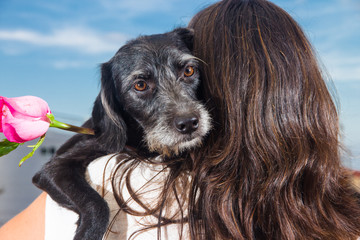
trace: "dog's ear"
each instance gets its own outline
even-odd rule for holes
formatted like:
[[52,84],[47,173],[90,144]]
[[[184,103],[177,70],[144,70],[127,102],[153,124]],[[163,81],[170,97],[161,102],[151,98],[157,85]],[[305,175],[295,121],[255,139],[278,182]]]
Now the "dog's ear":
[[121,106],[118,99],[115,85],[111,69],[112,63],[104,63],[101,67],[101,91],[96,100],[93,107],[92,116],[93,125],[95,131],[95,135],[98,139],[102,146],[104,148],[110,152],[116,152],[121,151],[124,147],[126,143],[127,139],[126,134],[127,131],[125,122],[121,115]]
[[190,51],[193,51],[193,46],[194,30],[190,28],[178,28],[173,31],[173,32],[177,34],[180,38],[181,40],[186,46]]

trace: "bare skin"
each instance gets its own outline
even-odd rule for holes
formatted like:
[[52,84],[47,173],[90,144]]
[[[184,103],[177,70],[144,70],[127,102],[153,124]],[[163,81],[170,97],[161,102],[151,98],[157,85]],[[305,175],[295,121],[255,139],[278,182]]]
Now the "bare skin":
[[45,231],[45,213],[46,193],[42,193],[40,196],[35,199],[33,203],[29,205],[26,209],[21,212],[0,228],[0,239],[3,240],[20,240],[18,239],[27,240],[39,240],[44,239]]

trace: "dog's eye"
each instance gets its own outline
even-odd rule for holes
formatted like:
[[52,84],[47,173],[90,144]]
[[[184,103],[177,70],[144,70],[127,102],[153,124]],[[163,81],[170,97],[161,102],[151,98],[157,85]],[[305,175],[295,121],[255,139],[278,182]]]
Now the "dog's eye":
[[139,81],[135,83],[134,88],[135,90],[140,91],[144,91],[148,89],[148,86],[146,82],[144,81]]
[[186,77],[190,77],[194,74],[195,70],[194,67],[190,66],[187,66],[184,71],[184,76]]

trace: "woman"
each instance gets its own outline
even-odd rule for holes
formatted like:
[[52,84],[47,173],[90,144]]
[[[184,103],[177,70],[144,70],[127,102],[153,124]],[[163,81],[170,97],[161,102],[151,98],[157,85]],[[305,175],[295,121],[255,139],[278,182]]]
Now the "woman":
[[[201,11],[191,20],[189,27],[194,28],[194,54],[203,61],[201,95],[212,111],[214,127],[202,148],[180,161],[156,161],[122,156],[109,159],[112,184],[111,204],[115,203],[120,210],[111,227],[116,230],[119,217],[151,217],[140,227],[135,229],[133,239],[137,239],[137,234],[151,229],[155,240],[159,234],[164,239],[283,239],[356,239],[360,234],[360,204],[347,172],[341,165],[339,153],[339,125],[337,112],[308,41],[300,28],[288,14],[270,2],[263,0],[223,0]],[[96,162],[89,167],[89,175],[97,171],[91,169],[107,168],[108,157]],[[147,176],[145,185],[136,183],[137,176]],[[92,181],[94,185],[101,185],[103,178],[94,176]],[[118,192],[119,185],[128,187],[126,192]],[[167,236],[164,232],[174,233],[177,238]],[[141,173],[145,169],[151,169],[149,175]],[[136,206],[127,200],[130,194]],[[153,186],[147,191],[147,186]]]
[[200,12],[193,18],[189,25],[195,31],[194,54],[205,62],[203,71],[202,90],[203,98],[208,101],[216,125],[204,146],[196,155],[194,162],[193,179],[190,198],[189,221],[192,238],[211,239],[356,239],[360,234],[360,204],[351,185],[348,172],[342,167],[340,159],[339,124],[337,111],[329,93],[310,44],[299,26],[285,11],[265,0],[230,0],[217,3]]

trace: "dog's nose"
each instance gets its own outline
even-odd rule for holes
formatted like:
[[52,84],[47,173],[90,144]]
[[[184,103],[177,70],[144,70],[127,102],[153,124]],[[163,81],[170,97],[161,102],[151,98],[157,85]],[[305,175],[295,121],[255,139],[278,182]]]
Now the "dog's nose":
[[194,116],[189,116],[185,117],[179,117],[175,118],[174,123],[177,130],[179,132],[183,134],[188,134],[193,132],[196,131],[199,126],[199,122],[198,117]]

